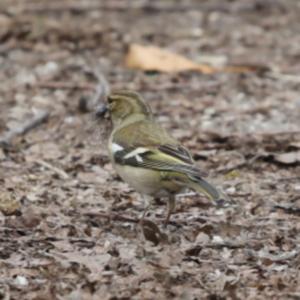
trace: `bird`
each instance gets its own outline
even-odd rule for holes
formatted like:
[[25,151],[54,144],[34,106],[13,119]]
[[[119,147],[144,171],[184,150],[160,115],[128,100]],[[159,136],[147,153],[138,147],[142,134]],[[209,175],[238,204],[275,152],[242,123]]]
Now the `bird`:
[[[190,152],[165,130],[155,119],[152,111],[149,105],[139,93],[129,90],[118,90],[110,93],[107,97],[107,101],[98,108],[96,114],[98,118],[108,114],[112,122],[112,130],[108,142],[108,150],[110,160],[115,170],[121,178],[140,194],[155,198],[162,197],[166,197],[168,206],[167,214],[165,220],[165,225],[169,223],[170,218],[175,208],[175,195],[188,188],[205,195],[211,200],[216,203],[225,201],[226,196],[212,184],[205,180],[207,173],[201,170],[196,164]],[[145,210],[142,219],[151,205],[151,201]]]

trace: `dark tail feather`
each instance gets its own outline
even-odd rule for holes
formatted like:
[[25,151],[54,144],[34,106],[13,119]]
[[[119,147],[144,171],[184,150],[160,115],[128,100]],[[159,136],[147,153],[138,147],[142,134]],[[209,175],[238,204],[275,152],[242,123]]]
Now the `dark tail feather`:
[[223,194],[215,187],[214,186],[203,179],[199,177],[192,177],[190,181],[188,184],[188,186],[197,192],[203,193],[211,200],[215,202],[219,202],[220,201],[225,200],[226,196]]

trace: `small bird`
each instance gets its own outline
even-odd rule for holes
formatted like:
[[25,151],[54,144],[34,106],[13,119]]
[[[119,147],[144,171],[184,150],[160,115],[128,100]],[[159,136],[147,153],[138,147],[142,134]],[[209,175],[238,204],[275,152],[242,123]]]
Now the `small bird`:
[[[169,221],[170,217],[175,207],[175,195],[186,188],[190,188],[198,192],[204,193],[208,198],[216,202],[223,201],[224,195],[215,187],[202,178],[208,175],[199,169],[196,165],[189,151],[182,146],[179,142],[168,134],[166,130],[155,121],[150,107],[138,93],[132,91],[122,90],[111,93],[107,98],[107,104],[103,105],[96,113],[98,117],[104,116],[108,110],[112,121],[113,129],[109,139],[108,147],[110,159],[115,169],[122,179],[137,191],[143,195],[149,195],[155,197],[168,197],[168,212],[165,221],[166,225]],[[146,207],[143,218],[147,210]]]

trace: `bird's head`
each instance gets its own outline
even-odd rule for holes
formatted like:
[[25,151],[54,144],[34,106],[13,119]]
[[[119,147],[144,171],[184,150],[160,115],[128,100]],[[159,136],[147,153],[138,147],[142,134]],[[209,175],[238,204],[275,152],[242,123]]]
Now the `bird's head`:
[[112,92],[107,98],[107,105],[99,110],[99,115],[103,114],[108,110],[113,123],[114,127],[120,124],[124,121],[129,118],[136,118],[134,117],[143,118],[152,118],[152,113],[150,107],[138,93],[131,91],[123,90]]

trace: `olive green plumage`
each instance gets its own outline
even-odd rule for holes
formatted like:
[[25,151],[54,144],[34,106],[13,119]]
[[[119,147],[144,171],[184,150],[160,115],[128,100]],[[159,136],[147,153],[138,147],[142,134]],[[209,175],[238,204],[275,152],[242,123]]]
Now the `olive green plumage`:
[[169,207],[166,222],[168,222],[175,205],[174,198],[175,194],[187,187],[199,192],[203,193],[212,200],[217,201],[221,200],[223,196],[214,186],[203,179],[207,174],[200,170],[195,164],[191,155],[177,140],[172,137],[154,120],[152,112],[149,106],[139,94],[131,91],[117,91],[108,96],[108,108],[113,125],[113,129],[109,141],[109,154],[114,167],[123,180],[130,184],[138,192],[156,197],[163,196],[167,196],[169,200]]

